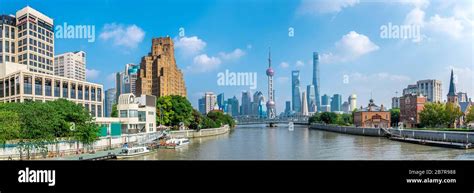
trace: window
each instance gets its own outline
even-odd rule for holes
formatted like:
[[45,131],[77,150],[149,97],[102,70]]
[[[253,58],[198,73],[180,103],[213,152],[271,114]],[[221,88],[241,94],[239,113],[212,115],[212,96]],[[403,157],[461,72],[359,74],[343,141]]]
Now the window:
[[76,85],[75,84],[71,84],[70,94],[70,98],[75,99],[76,97]]
[[95,110],[96,106],[97,105],[91,104],[91,115],[94,117],[96,117],[96,108]]
[[24,80],[24,94],[32,94],[32,77],[28,76],[25,76],[23,82]]
[[102,117],[102,106],[101,105],[97,105],[97,117]]
[[42,90],[43,92],[43,84],[42,86],[43,80],[40,78],[36,78],[35,81],[35,95],[43,95]]
[[62,90],[63,98],[68,98],[68,83],[67,82],[63,82],[62,84],[63,92]]
[[4,84],[3,80],[0,80],[0,97],[4,97]]
[[129,117],[138,117],[138,111],[136,110],[129,110]]
[[128,111],[126,110],[120,110],[120,116],[121,118],[125,118],[128,117],[127,114]]
[[60,81],[55,81],[54,88],[54,96],[56,97],[60,97]]
[[146,121],[146,112],[144,111],[139,111],[138,113],[138,117],[139,121],[144,122]]
[[52,81],[50,79],[46,79],[45,82],[45,95],[48,96],[52,96]]

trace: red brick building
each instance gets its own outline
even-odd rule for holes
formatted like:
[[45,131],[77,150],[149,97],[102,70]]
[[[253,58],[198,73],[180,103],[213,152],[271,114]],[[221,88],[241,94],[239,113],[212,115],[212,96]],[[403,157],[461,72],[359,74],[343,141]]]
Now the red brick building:
[[421,95],[407,94],[400,98],[400,122],[403,122],[404,126],[404,127],[411,128],[416,127],[420,122],[420,118],[419,113],[424,109],[424,105],[427,101],[426,97],[425,97]]

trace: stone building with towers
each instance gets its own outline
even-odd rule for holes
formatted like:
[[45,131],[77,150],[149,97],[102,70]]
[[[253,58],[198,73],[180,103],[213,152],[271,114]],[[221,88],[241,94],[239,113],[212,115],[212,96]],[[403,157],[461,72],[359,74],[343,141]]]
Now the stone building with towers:
[[139,95],[153,95],[157,97],[172,95],[177,95],[186,97],[186,87],[182,71],[177,66],[174,55],[174,45],[172,39],[169,37],[161,37],[159,38],[153,38],[152,43],[151,52],[146,56],[142,57],[136,85],[136,93]]

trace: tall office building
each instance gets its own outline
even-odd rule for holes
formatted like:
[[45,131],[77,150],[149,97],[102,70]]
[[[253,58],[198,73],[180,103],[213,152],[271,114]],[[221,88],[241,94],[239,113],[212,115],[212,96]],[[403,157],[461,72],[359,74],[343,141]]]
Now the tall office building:
[[306,93],[304,90],[302,93],[302,103],[301,112],[303,116],[308,116],[309,114],[308,110],[308,106]]
[[229,98],[227,104],[228,102],[227,111],[228,109],[227,113],[230,114],[230,115],[236,117],[234,116],[239,116],[239,102],[236,96],[232,97],[234,98]]
[[286,101],[285,104],[285,111],[284,112],[286,116],[287,114],[287,116],[291,114],[291,101]]
[[16,45],[17,34],[16,19],[14,16],[5,15],[1,15],[0,18],[0,63],[9,62],[17,62]]
[[125,70],[122,72],[117,72],[116,75],[116,84],[117,94],[116,98],[118,99],[118,97],[122,94],[131,93],[136,94],[136,89],[137,75],[139,68],[139,66],[134,64],[126,64],[125,66]]
[[315,90],[314,85],[308,85],[306,91],[307,95],[307,99],[308,111],[311,112],[316,112],[317,108],[316,103]]
[[18,44],[18,63],[27,65],[29,71],[42,73],[50,75],[54,75],[54,27],[52,19],[32,8],[28,6],[16,12],[16,25],[18,30],[17,34],[18,34],[17,40]]
[[158,97],[170,95],[177,95],[186,97],[186,88],[182,71],[177,66],[174,55],[174,45],[172,39],[169,37],[164,37],[160,38],[153,38],[152,43],[151,52],[146,56],[142,57],[138,74],[136,89],[137,94],[144,94],[153,95]]
[[86,80],[86,53],[83,51],[77,51],[75,52],[69,52],[57,55],[54,58],[54,75],[60,76],[73,79],[84,81]]
[[331,111],[330,107],[331,107],[329,103],[330,99],[330,97],[328,95],[324,94],[321,98],[321,111],[317,111],[320,112],[329,112]]
[[355,94],[351,94],[353,95],[350,95],[348,99],[349,105],[349,111],[351,111],[351,112],[355,110],[357,107],[357,95]]
[[241,110],[241,115],[251,115],[252,103],[251,95],[250,91],[244,91],[242,92],[241,105],[242,109]]
[[407,88],[404,88],[403,91],[402,95],[412,94],[417,95],[418,93],[418,85],[408,85]]
[[256,117],[262,118],[264,114],[264,110],[263,108],[265,105],[265,98],[262,92],[261,91],[257,91],[253,94],[252,111],[251,109],[252,115],[258,116]]
[[292,102],[293,108],[292,106],[293,111],[297,112],[301,112],[301,105],[300,86],[300,77],[299,72],[297,69],[296,71],[292,71]]
[[206,92],[203,97],[204,98],[199,99],[199,109],[202,114],[206,114],[210,111],[213,110],[217,110],[215,107],[217,103],[217,99],[216,95],[212,92]]
[[116,89],[114,88],[110,88],[105,91],[104,109],[104,116],[107,117],[111,117],[112,109],[113,105],[116,104]]
[[317,109],[314,111],[320,111],[321,106],[320,99],[320,82],[319,63],[319,56],[318,52],[313,52],[313,75],[312,84],[314,85],[314,89],[316,105]]
[[350,106],[348,101],[345,101],[341,106],[341,108],[342,112],[347,113],[351,113],[350,109],[349,111]]
[[225,110],[224,104],[225,102],[224,93],[221,93],[217,95],[217,103],[219,107],[219,109],[224,111],[225,113],[224,108]]
[[430,80],[423,80],[417,81],[417,84],[418,92],[427,98],[427,102],[441,102],[442,100],[442,85],[441,81],[432,79]]
[[331,111],[334,112],[340,112],[341,110],[342,98],[340,94],[334,94],[331,101]]

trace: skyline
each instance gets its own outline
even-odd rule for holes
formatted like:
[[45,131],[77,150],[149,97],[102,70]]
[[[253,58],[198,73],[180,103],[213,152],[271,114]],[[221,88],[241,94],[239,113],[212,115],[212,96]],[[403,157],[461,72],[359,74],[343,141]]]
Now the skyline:
[[[284,110],[284,102],[291,99],[291,70],[300,70],[300,87],[304,89],[312,81],[312,52],[320,52],[320,95],[342,94],[342,99],[357,93],[359,106],[367,103],[372,92],[376,103],[389,106],[396,91],[400,94],[408,84],[414,84],[417,80],[437,79],[442,81],[442,101],[446,100],[449,78],[449,69],[454,68],[454,74],[458,76],[457,90],[474,94],[473,81],[473,9],[469,10],[473,3],[469,1],[448,2],[434,1],[414,1],[410,3],[399,1],[384,2],[348,1],[344,4],[327,1],[279,1],[273,4],[269,0],[250,4],[235,1],[217,2],[210,1],[200,2],[183,1],[190,6],[182,6],[184,2],[144,2],[142,6],[129,6],[129,2],[121,2],[108,7],[113,1],[86,1],[82,4],[67,2],[62,3],[62,9],[55,9],[49,6],[55,2],[26,1],[12,2],[0,0],[3,14],[12,14],[27,5],[54,19],[55,25],[95,25],[95,42],[89,42],[85,39],[55,39],[55,55],[80,50],[87,52],[87,69],[88,81],[104,84],[104,91],[115,86],[113,73],[121,71],[127,63],[139,64],[141,57],[148,54],[151,44],[151,38],[169,35],[175,41],[176,61],[179,68],[183,70],[189,99],[196,109],[198,100],[205,92],[226,93],[227,98],[240,97],[242,90],[249,90],[249,86],[218,86],[217,74],[228,70],[232,72],[256,72],[258,78],[256,89],[267,95],[265,70],[267,66],[267,48],[272,47],[272,59],[275,72],[275,95],[278,114]],[[406,23],[419,24],[423,35],[419,42],[400,39],[385,39],[380,36],[380,27],[388,24],[401,25]],[[184,38],[179,38],[181,29],[185,29]],[[158,6],[167,8],[155,13]],[[119,11],[127,7],[127,15]],[[289,37],[292,28],[294,37]],[[348,84],[343,83],[347,77]]]

